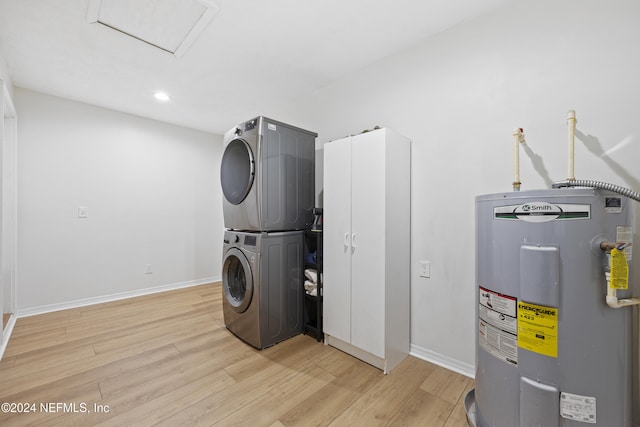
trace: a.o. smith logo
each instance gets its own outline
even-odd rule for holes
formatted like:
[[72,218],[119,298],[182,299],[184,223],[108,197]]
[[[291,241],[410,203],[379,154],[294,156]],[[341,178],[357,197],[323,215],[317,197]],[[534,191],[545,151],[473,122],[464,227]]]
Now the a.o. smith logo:
[[546,202],[530,202],[519,206],[513,211],[516,217],[519,219],[531,222],[544,222],[551,221],[558,218],[563,211],[559,206],[550,204]]
[[560,204],[553,204],[546,202],[530,202],[519,205],[514,205],[494,207],[494,219],[514,219],[536,223],[552,221],[558,219],[566,220],[569,219],[584,219],[590,217],[590,205]]
[[524,213],[529,214],[529,213],[538,214],[547,214],[560,213],[563,211],[556,205],[552,205],[545,202],[532,202],[519,206],[516,210],[516,212]]

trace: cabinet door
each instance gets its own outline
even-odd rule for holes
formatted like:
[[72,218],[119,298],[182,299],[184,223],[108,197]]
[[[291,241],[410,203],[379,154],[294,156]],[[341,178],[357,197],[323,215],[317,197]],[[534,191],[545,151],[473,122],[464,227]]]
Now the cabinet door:
[[323,260],[323,326],[324,332],[346,342],[350,342],[351,306],[350,274],[351,268],[351,144],[350,137],[324,144],[323,243],[324,247]]
[[385,152],[385,129],[354,136],[352,142],[352,257],[351,305],[352,309],[351,322],[351,344],[382,358],[385,357],[385,208],[386,187]]

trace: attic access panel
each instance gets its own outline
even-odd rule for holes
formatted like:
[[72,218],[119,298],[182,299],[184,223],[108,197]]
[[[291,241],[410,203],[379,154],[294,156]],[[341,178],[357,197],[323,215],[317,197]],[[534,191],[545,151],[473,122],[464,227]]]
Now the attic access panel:
[[88,23],[98,23],[127,35],[179,57],[181,57],[213,19],[219,8],[208,0],[89,0],[87,19]]

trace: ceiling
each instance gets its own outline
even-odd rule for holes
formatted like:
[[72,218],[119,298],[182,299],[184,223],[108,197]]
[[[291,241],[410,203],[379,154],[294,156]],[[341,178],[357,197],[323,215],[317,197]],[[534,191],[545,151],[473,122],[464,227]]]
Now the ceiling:
[[[340,77],[414,45],[450,27],[496,8],[513,0],[407,0],[381,1],[359,0],[60,0],[0,0],[0,51],[7,63],[13,84],[20,87],[200,130],[221,134],[236,124],[251,117],[282,109],[297,99],[328,85]],[[161,104],[152,97],[157,90],[166,91],[172,99]]]

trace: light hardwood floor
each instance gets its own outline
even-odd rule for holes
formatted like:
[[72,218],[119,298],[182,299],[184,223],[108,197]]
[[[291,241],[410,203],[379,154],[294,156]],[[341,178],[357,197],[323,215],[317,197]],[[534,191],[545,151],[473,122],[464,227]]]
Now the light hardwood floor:
[[388,375],[346,354],[304,335],[299,335],[262,351],[255,350],[229,333],[223,324],[220,283],[214,283],[179,290],[19,319],[0,365],[0,402],[8,402],[16,411],[28,404],[29,413],[0,412],[0,425],[137,426],[193,426],[198,425],[237,426],[396,426],[461,427],[467,425],[462,403],[464,396],[474,385],[471,379],[410,356]]

